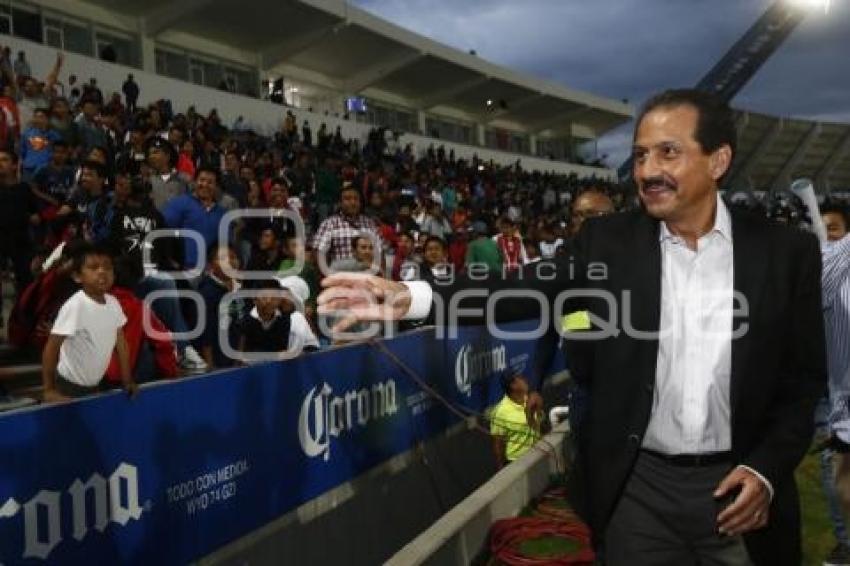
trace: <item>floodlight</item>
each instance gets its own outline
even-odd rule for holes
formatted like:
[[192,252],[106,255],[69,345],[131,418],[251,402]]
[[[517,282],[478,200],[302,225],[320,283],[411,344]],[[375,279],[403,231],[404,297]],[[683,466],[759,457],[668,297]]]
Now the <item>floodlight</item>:
[[802,9],[811,11],[822,10],[826,13],[829,11],[831,0],[784,0],[789,3],[789,4]]

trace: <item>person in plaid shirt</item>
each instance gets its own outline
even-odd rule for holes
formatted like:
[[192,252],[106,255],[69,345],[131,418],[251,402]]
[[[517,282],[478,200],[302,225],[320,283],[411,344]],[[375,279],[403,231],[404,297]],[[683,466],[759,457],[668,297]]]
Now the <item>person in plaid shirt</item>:
[[352,258],[354,254],[352,247],[353,237],[363,233],[369,233],[379,240],[377,249],[382,249],[383,243],[380,238],[378,226],[373,219],[361,213],[362,204],[360,192],[352,186],[347,186],[342,189],[340,196],[340,204],[338,213],[329,217],[320,224],[314,237],[313,244],[314,249],[326,258],[326,264],[329,265],[338,260]]

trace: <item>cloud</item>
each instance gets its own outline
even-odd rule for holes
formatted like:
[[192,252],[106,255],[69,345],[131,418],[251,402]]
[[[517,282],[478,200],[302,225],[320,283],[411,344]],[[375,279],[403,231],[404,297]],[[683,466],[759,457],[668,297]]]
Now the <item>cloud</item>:
[[[464,51],[475,49],[478,55],[493,62],[578,89],[639,104],[651,94],[669,87],[693,86],[757,19],[773,0],[596,0],[592,2],[569,0],[354,0],[355,4],[397,24]],[[812,14],[801,24],[732,103],[739,108],[778,115],[847,121],[850,114],[850,74],[839,70],[847,70],[846,54],[850,39],[850,0],[834,0],[830,15]],[[627,155],[630,137],[617,130],[600,140],[600,154]]]

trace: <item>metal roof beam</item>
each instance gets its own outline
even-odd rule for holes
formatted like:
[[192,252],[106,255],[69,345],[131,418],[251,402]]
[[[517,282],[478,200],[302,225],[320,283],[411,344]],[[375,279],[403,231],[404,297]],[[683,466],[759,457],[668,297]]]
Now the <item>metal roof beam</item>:
[[377,82],[381,79],[412,64],[426,56],[426,53],[414,51],[405,51],[398,55],[378,62],[362,70],[352,77],[340,84],[340,89],[349,94],[357,94]]
[[787,188],[791,182],[791,175],[805,156],[815,139],[820,135],[822,128],[822,124],[816,121],[811,127],[792,154],[774,178],[771,184],[774,190],[781,190]]
[[144,33],[152,37],[157,35],[169,28],[179,21],[195,13],[213,0],[181,0],[178,2],[170,2],[158,9],[153,10],[144,16],[142,21]]
[[414,106],[421,110],[427,110],[446,102],[453,98],[487,82],[489,77],[485,75],[477,75],[465,81],[462,81],[426,96],[419,99],[414,102]]
[[750,157],[738,165],[737,170],[733,171],[728,182],[729,187],[736,188],[735,183],[741,179],[746,179],[749,187],[749,178],[753,169],[770,148],[781,132],[783,128],[783,121],[781,118],[772,125],[761,139]]
[[841,160],[850,150],[850,129],[849,129],[841,141],[830,155],[824,165],[815,177],[815,187],[819,186],[828,187],[828,180]]
[[338,33],[350,24],[347,20],[334,24],[330,24],[319,27],[268,45],[259,53],[262,69],[271,69],[276,65],[308,49],[324,40],[327,36]]

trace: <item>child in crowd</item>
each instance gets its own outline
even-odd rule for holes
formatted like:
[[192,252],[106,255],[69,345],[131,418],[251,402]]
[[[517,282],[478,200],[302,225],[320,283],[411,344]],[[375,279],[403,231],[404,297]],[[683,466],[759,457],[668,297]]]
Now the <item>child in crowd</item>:
[[508,373],[502,380],[502,386],[505,393],[503,398],[490,414],[492,445],[499,469],[517,459],[530,449],[540,436],[541,415],[528,413],[526,404],[529,388],[526,378],[519,373]]
[[114,349],[117,353],[123,387],[130,395],[134,395],[137,387],[132,377],[127,345],[122,328],[127,320],[118,301],[109,293],[114,281],[112,258],[106,250],[92,245],[86,245],[79,248],[73,260],[72,273],[74,280],[82,287],[62,307],[53,325],[43,353],[43,381],[45,402],[55,402],[91,394],[101,390],[104,376]]
[[239,350],[246,353],[263,354],[265,359],[270,360],[279,359],[281,353],[288,350],[291,319],[288,315],[284,316],[280,309],[283,293],[283,289],[278,279],[270,279],[257,282],[255,289],[258,294],[254,299],[254,308],[239,326]]
[[233,360],[225,355],[222,348],[220,329],[224,329],[224,333],[230,341],[231,347],[236,348],[238,344],[233,340],[237,331],[235,323],[239,321],[241,313],[241,304],[238,300],[231,302],[227,311],[222,313],[220,309],[223,298],[230,292],[239,290],[240,283],[226,274],[222,266],[229,265],[232,270],[239,270],[239,262],[235,251],[231,246],[221,244],[210,247],[206,271],[198,285],[198,292],[202,296],[205,319],[203,323],[204,330],[194,345],[210,368],[221,368],[233,366]]

